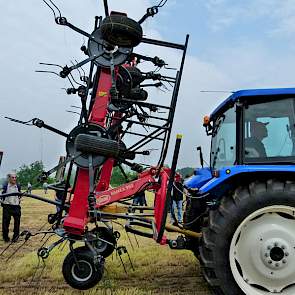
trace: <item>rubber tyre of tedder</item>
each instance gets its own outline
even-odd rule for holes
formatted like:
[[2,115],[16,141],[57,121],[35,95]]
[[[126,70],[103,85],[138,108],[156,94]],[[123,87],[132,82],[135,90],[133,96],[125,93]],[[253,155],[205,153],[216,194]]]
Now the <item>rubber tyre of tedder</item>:
[[274,293],[284,295],[295,294],[295,182],[269,179],[262,182],[255,182],[239,187],[230,195],[223,198],[219,207],[209,212],[208,225],[202,229],[203,234],[200,244],[198,257],[200,261],[203,274],[210,286],[213,294],[224,295],[238,295],[242,294],[253,295],[261,295]]
[[[70,286],[76,289],[82,290],[86,290],[91,288],[98,284],[98,282],[102,279],[104,268],[104,262],[103,258],[99,263],[94,263],[94,256],[90,250],[85,247],[79,247],[73,250],[74,253],[71,252],[65,257],[62,268],[62,272],[65,280]],[[79,264],[79,269],[77,265],[76,260],[77,260]]]
[[141,26],[139,23],[123,15],[110,15],[105,18],[102,22],[100,27],[103,39],[110,43],[110,44],[125,47],[135,47],[141,42],[143,33]]
[[[116,239],[112,231],[106,227],[99,227],[92,230],[92,233],[102,240],[98,240],[94,241],[92,245],[99,254],[105,258],[106,258],[112,254],[115,248],[116,243]],[[107,243],[103,241],[103,239],[104,240],[110,243]],[[86,244],[85,247],[87,248]]]

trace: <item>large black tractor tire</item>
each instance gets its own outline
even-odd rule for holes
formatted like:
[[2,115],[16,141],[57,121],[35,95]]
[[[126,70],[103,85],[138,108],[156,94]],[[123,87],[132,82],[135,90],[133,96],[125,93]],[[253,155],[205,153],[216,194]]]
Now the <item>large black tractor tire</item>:
[[110,15],[103,20],[100,27],[103,39],[110,43],[110,44],[125,47],[135,47],[141,42],[143,33],[141,26],[139,23],[123,15]]
[[[102,279],[104,267],[104,263],[103,259],[100,263],[94,263],[94,257],[91,251],[85,247],[79,247],[74,249],[74,253],[70,252],[65,258],[62,268],[62,272],[65,280],[70,286],[76,289],[82,290],[86,290],[91,288],[95,286]],[[76,258],[79,264],[79,268],[77,265]]]
[[291,181],[281,181],[270,179],[263,182],[255,182],[240,187],[231,195],[223,198],[218,209],[212,210],[209,215],[208,226],[203,228],[203,234],[200,247],[200,258],[204,277],[211,286],[213,294],[224,295],[238,295],[242,294],[257,295],[274,293],[283,294],[295,294],[295,272],[294,268],[295,250],[295,183]]

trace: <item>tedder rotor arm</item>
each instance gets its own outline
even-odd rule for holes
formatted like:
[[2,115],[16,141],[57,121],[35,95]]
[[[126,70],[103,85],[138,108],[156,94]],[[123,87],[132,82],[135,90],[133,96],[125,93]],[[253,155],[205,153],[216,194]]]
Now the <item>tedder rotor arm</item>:
[[36,118],[34,118],[32,122],[33,125],[38,127],[39,128],[44,128],[55,133],[65,137],[67,138],[68,136],[69,135],[64,132],[55,128],[44,123],[44,121],[40,119]]
[[36,126],[39,128],[44,128],[57,134],[63,136],[67,138],[68,136],[69,135],[64,132],[51,126],[44,123],[44,121],[38,118],[35,118],[28,121],[23,121],[9,117],[4,116],[6,117],[5,118],[10,120],[10,121],[18,123],[29,126]]

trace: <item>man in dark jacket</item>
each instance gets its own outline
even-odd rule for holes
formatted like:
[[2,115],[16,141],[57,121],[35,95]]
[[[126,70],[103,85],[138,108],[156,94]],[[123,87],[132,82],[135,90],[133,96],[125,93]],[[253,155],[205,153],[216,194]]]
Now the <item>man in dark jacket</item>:
[[268,137],[268,132],[267,127],[268,123],[264,123],[257,121],[252,121],[250,127],[251,137],[245,139],[245,150],[246,158],[254,158],[256,157],[263,158],[267,157],[265,147],[262,141],[264,138]]
[[172,191],[172,206],[171,219],[171,223],[174,224],[176,223],[173,217],[173,212],[175,216],[176,214],[176,208],[177,210],[177,219],[180,224],[182,221],[182,212],[183,192],[183,188],[182,179],[180,175],[178,173],[175,178],[175,179]]
[[[13,195],[2,199],[2,204],[1,204],[3,208],[2,227],[3,240],[6,242],[10,242],[9,233],[9,227],[12,216],[14,219],[14,228],[13,232],[14,232],[12,240],[14,242],[18,240],[20,229],[21,210],[20,201],[20,197],[16,195]],[[8,176],[8,182],[3,185],[3,189],[2,194],[20,192],[21,188],[19,184],[17,184],[17,178],[15,173],[9,173]]]
[[[141,191],[137,193],[134,196],[133,203],[131,203],[135,206],[147,206],[146,198],[145,195],[145,191]],[[143,211],[144,210],[140,209],[140,213],[143,213]]]

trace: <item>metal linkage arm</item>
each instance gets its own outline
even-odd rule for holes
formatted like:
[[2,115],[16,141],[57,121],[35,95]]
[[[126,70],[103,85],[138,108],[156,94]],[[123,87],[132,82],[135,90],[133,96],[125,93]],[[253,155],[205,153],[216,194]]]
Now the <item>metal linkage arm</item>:
[[[37,195],[25,193],[17,192],[13,193],[6,193],[1,195],[0,197],[1,199],[5,199],[6,197],[15,196],[24,197],[28,197],[45,202],[59,207],[63,207],[62,206],[59,202],[55,201],[45,198],[41,197]],[[70,206],[67,204],[64,206],[68,208]]]
[[33,125],[38,127],[39,128],[44,128],[53,132],[62,136],[67,137],[68,137],[68,134],[64,133],[64,132],[55,128],[44,123],[44,121],[38,118],[34,118],[32,121],[32,123]]
[[5,117],[5,118],[10,120],[10,121],[22,124],[29,126],[33,126],[32,125],[36,126],[40,128],[44,128],[49,130],[62,136],[67,137],[69,135],[59,130],[44,123],[44,121],[38,118],[34,118],[28,121],[23,121],[9,117]]
[[81,67],[87,63],[93,61],[102,55],[94,55],[90,57],[70,67],[67,66],[63,67],[62,71],[60,73],[60,77],[65,78],[69,75],[72,71]]
[[48,247],[42,247],[38,249],[37,254],[37,255],[43,259],[49,258],[48,257],[49,255],[52,250],[58,245],[64,242],[66,239],[67,238],[63,237],[62,238],[58,240],[53,243]]
[[108,1],[106,0],[102,1],[104,2],[104,6],[105,14],[106,17],[110,15],[109,14]]
[[185,50],[185,45],[175,43],[164,41],[154,39],[146,38],[142,38],[142,41],[140,42],[144,43],[159,46],[172,48],[174,49]]
[[148,17],[152,17],[158,13],[158,7],[156,6],[152,6],[154,7],[149,7],[146,12],[146,14],[137,22],[140,24],[142,24]]
[[52,11],[56,24],[61,25],[67,26],[77,32],[89,38],[90,36],[91,35],[86,32],[73,25],[67,21],[66,17],[63,17],[60,10],[56,4],[51,0],[43,0],[43,1],[49,8]]
[[131,54],[131,59],[132,61],[135,57],[139,60],[143,60],[152,62],[155,66],[162,67],[166,65],[167,65],[164,60],[160,59],[158,56],[152,57],[147,56],[135,53]]
[[89,38],[91,38],[91,35],[88,33],[84,31],[70,23],[69,23],[65,17],[56,17],[55,20],[58,25],[62,25],[67,26],[73,30]]
[[74,161],[74,160],[82,155],[82,153],[78,153],[74,156],[70,157],[70,156],[66,158],[63,162],[59,163],[58,165],[47,171],[43,171],[42,175],[38,176],[40,177],[43,178],[41,177],[47,178],[47,177],[61,168],[66,166],[70,161]]

